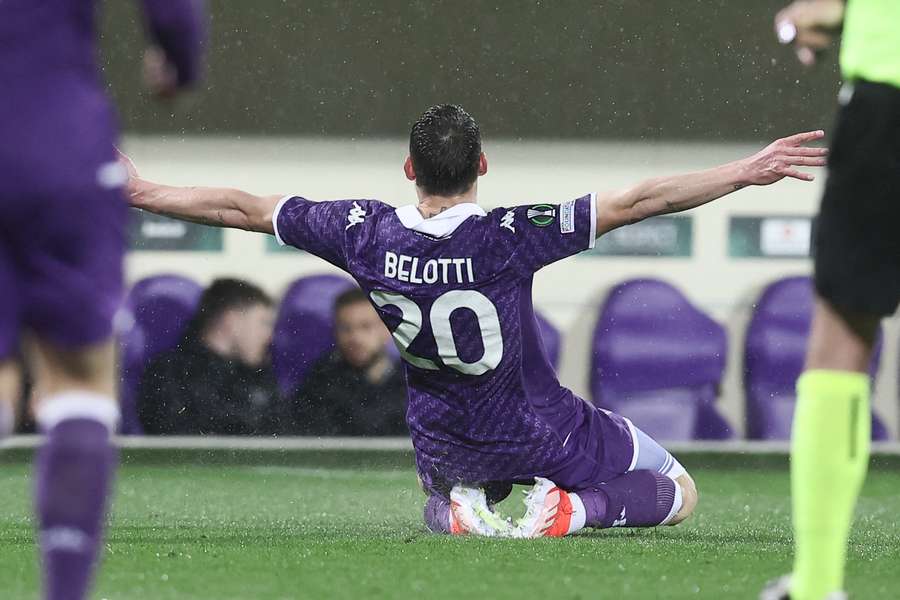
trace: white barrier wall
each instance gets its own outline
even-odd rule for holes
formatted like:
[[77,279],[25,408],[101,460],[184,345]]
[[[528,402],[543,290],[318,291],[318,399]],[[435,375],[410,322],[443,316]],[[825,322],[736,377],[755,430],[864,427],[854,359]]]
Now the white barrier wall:
[[[723,410],[735,427],[742,428],[739,360],[742,322],[754,294],[766,283],[783,276],[810,273],[809,259],[731,258],[728,252],[729,218],[734,215],[812,215],[815,211],[824,178],[823,172],[813,184],[787,180],[769,187],[746,189],[691,213],[693,220],[691,257],[576,257],[548,267],[535,278],[535,305],[567,336],[561,371],[563,381],[582,394],[587,394],[588,337],[604,290],[623,279],[640,276],[662,277],[679,287],[692,301],[729,327],[731,351],[722,402]],[[205,185],[238,187],[259,194],[297,194],[313,199],[376,198],[397,206],[415,201],[415,192],[400,170],[406,155],[405,140],[376,141],[254,138],[177,139],[130,137],[123,144],[145,178],[177,185]],[[481,203],[488,209],[498,206],[562,201],[596,190],[626,186],[646,177],[696,170],[739,158],[758,150],[758,146],[693,144],[587,143],[491,141],[485,143],[490,173],[479,181]],[[266,236],[238,231],[226,231],[223,252],[133,252],[127,259],[130,280],[162,272],[179,272],[204,282],[223,275],[247,277],[277,295],[298,276],[336,270],[325,262],[305,254],[267,251]],[[896,436],[897,406],[898,325],[891,324],[883,356],[876,405]]]

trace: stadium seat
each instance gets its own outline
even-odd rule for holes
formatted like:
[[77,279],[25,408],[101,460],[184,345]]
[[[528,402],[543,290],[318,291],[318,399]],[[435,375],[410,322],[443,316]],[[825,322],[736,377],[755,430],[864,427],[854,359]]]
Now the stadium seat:
[[558,370],[561,352],[561,335],[558,329],[536,310],[535,314],[538,324],[540,332],[547,355],[554,369]]
[[734,434],[714,406],[726,362],[727,344],[724,328],[694,306],[672,285],[656,279],[636,279],[621,283],[612,288],[604,303],[593,335],[590,383],[594,403],[626,416],[652,437],[666,441],[701,439],[728,439]]
[[291,284],[285,294],[280,305],[273,336],[272,353],[273,364],[280,391],[284,394],[291,394],[298,388],[308,370],[321,355],[334,347],[333,328],[333,305],[337,296],[355,284],[344,276],[324,274],[300,278]]
[[[782,278],[766,286],[757,303],[746,333],[744,357],[744,390],[746,398],[747,429],[749,439],[789,440],[795,401],[795,383],[803,368],[814,302],[812,284],[808,276]],[[882,440],[887,438],[887,429],[873,412],[872,433],[873,439]],[[880,339],[870,371],[874,381],[880,354]]]
[[195,312],[203,288],[191,279],[177,275],[159,275],[145,278],[137,282],[128,293],[124,306],[128,318],[128,327],[119,334],[121,356],[120,389],[122,417],[121,430],[123,434],[142,434],[136,406],[138,387],[145,368],[155,356],[174,347],[184,334],[185,328]]

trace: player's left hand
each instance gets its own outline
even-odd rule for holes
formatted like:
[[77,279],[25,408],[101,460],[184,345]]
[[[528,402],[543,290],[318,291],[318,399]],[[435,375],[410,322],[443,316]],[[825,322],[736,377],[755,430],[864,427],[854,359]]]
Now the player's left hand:
[[145,86],[158,98],[167,99],[176,96],[179,90],[177,70],[167,59],[165,54],[160,48],[152,46],[146,49],[143,60],[143,77]]
[[825,135],[822,129],[793,135],[775,141],[756,154],[743,160],[742,168],[747,182],[753,185],[769,185],[787,177],[807,181],[814,181],[814,175],[797,170],[797,166],[820,167],[826,166],[828,149],[823,147],[811,147],[806,144],[822,139]]
[[777,14],[775,18],[775,28],[777,37],[782,44],[793,44],[798,58],[806,67],[815,64],[817,54],[825,50],[831,44],[834,32],[841,26],[844,13],[844,0],[796,0]]

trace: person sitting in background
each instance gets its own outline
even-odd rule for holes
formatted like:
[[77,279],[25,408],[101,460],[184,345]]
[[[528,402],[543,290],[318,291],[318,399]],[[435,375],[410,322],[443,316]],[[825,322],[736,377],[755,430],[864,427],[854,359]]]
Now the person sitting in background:
[[153,359],[141,380],[138,398],[139,417],[147,434],[204,434],[253,435],[278,433],[281,426],[281,405],[268,353],[273,330],[274,312],[272,299],[259,288],[247,282],[235,279],[217,279],[203,292],[197,312],[178,347]]
[[334,307],[336,350],[323,356],[311,369],[297,393],[294,403],[294,417],[298,432],[307,435],[409,435],[405,421],[406,401],[405,379],[398,364],[386,353],[390,335],[362,290],[354,288],[337,297]]

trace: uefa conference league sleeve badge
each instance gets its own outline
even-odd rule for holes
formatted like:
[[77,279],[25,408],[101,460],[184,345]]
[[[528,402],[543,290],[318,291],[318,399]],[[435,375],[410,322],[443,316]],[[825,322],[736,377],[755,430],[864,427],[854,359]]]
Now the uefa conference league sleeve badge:
[[556,218],[556,209],[554,206],[547,204],[538,204],[529,208],[527,212],[527,218],[532,225],[539,227],[546,227],[552,224]]

